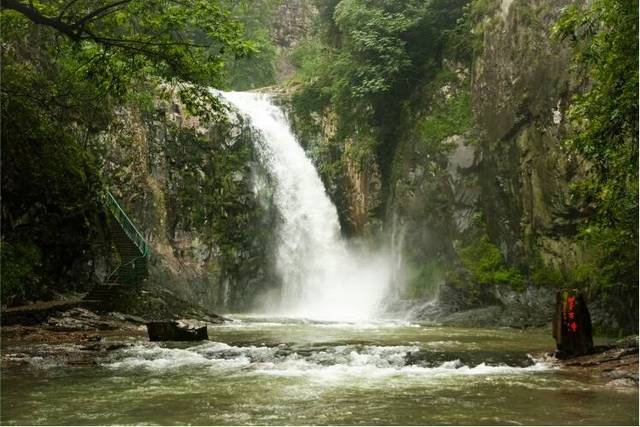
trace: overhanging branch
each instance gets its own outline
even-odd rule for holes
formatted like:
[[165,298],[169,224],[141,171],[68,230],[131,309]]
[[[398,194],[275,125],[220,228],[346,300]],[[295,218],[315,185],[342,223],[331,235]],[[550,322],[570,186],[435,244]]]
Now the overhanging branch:
[[80,41],[81,35],[76,28],[64,22],[57,18],[48,17],[43,15],[36,9],[17,0],[3,0],[0,4],[2,9],[7,9],[17,11],[36,24],[48,26],[67,36],[75,41]]
[[108,5],[103,6],[88,14],[82,18],[77,22],[73,24],[73,26],[82,29],[85,24],[95,18],[99,17],[103,14],[109,12],[113,9],[128,3],[132,0],[120,0]]

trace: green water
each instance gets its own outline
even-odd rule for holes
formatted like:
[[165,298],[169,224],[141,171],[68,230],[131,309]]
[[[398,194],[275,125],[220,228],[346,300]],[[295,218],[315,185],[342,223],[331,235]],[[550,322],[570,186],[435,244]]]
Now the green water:
[[366,324],[324,324],[276,319],[253,319],[244,317],[241,322],[209,329],[210,342],[160,345],[130,338],[129,347],[100,355],[92,366],[73,366],[68,363],[80,349],[78,345],[63,344],[39,348],[34,358],[34,348],[5,348],[4,353],[27,362],[2,371],[2,424],[438,424],[638,424],[638,392],[606,388],[602,380],[557,369],[527,356],[553,348],[548,331],[487,330],[432,327],[393,322]]

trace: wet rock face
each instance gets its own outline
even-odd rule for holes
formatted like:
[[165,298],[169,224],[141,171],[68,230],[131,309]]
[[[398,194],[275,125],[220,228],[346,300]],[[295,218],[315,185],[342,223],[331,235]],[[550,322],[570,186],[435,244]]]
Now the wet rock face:
[[383,206],[381,169],[374,159],[359,161],[348,154],[355,147],[366,142],[354,136],[338,141],[336,137],[338,119],[334,111],[329,108],[320,115],[313,114],[313,132],[308,129],[307,119],[299,116],[292,102],[292,94],[285,89],[277,94],[276,101],[288,113],[293,130],[308,156],[312,160],[330,198],[336,206],[342,231],[346,236],[355,236],[368,238],[378,236],[383,229],[382,212]]
[[304,37],[309,30],[313,19],[317,12],[315,8],[311,2],[304,0],[286,0],[281,2],[276,14],[276,21],[273,28],[274,40],[278,46],[285,48],[289,48],[293,46]]
[[534,121],[558,126],[563,120],[563,114],[568,100],[566,96],[571,91],[569,77],[570,49],[550,39],[550,34],[552,27],[560,15],[563,6],[570,3],[566,0],[560,1],[539,0],[531,1],[514,0],[505,11],[501,10],[492,16],[486,16],[488,21],[484,31],[483,50],[475,64],[473,80],[474,107],[489,140],[511,138]]
[[[580,167],[574,158],[563,151],[560,142],[566,135],[566,112],[570,98],[575,89],[570,77],[570,51],[564,46],[551,40],[550,32],[565,3],[540,0],[529,2],[516,0],[500,2],[500,7],[487,12],[481,52],[474,62],[474,69],[470,70],[471,86],[470,93],[474,115],[474,136],[456,135],[446,142],[451,148],[448,152],[446,162],[435,171],[425,171],[425,163],[434,162],[423,155],[415,159],[421,148],[414,142],[400,144],[404,166],[400,179],[411,191],[403,193],[401,186],[395,194],[397,209],[404,210],[404,216],[410,218],[414,211],[422,209],[420,199],[434,201],[442,206],[430,216],[452,217],[456,220],[431,229],[445,229],[450,240],[465,232],[471,224],[474,211],[483,214],[491,239],[496,242],[509,262],[518,262],[528,255],[526,247],[530,236],[541,235],[544,255],[559,262],[558,249],[567,247],[566,241],[555,237],[570,234],[575,230],[577,213],[569,203],[568,186]],[[415,181],[444,181],[440,187],[419,182],[411,184]]]
[[347,192],[346,202],[343,206],[345,213],[343,216],[343,222],[346,226],[347,232],[352,235],[365,236],[371,236],[380,231],[380,223],[375,220],[376,212],[382,205],[381,194],[381,178],[380,171],[375,163],[364,165],[354,161],[353,159],[345,158],[344,165],[345,170],[343,183],[344,187],[342,190]]
[[110,189],[145,237],[152,248],[148,279],[145,286],[158,291],[167,289],[183,300],[213,309],[238,309],[248,307],[260,289],[275,284],[270,249],[272,223],[276,218],[268,200],[258,200],[253,184],[263,172],[254,155],[252,131],[239,116],[231,116],[226,120],[219,118],[206,122],[188,113],[174,92],[167,100],[157,99],[154,112],[124,111],[119,125],[96,141],[104,153],[102,169],[110,184]]
[[[500,251],[506,265],[517,267],[528,279],[533,265],[540,263],[545,267],[568,272],[582,263],[583,251],[575,237],[579,220],[579,202],[570,193],[571,184],[582,177],[585,167],[560,143],[567,137],[568,127],[566,115],[571,97],[579,90],[570,75],[570,50],[551,38],[551,30],[567,1],[534,0],[488,1],[483,21],[482,47],[474,61],[473,69],[465,71],[471,80],[471,85],[448,83],[447,91],[469,91],[473,113],[473,122],[467,131],[441,141],[448,148],[442,153],[425,151],[423,141],[402,140],[398,144],[395,186],[390,207],[395,229],[404,233],[400,249],[410,270],[418,270],[430,260],[437,259],[458,269],[460,248],[476,235],[486,234]],[[437,281],[443,311],[450,314],[457,310],[484,310],[454,321],[472,322],[483,318],[483,323],[520,326],[550,323],[553,312],[554,283],[538,283],[549,288],[526,287],[523,293],[508,286],[477,286],[469,276],[455,292],[441,286],[447,278],[415,275],[418,281]],[[454,64],[447,64],[457,75],[464,76],[465,70],[455,70]],[[598,312],[596,317],[608,322],[606,313]]]
[[477,327],[506,327],[525,328],[546,326],[551,323],[554,311],[554,294],[548,289],[528,285],[523,291],[517,291],[500,285],[482,286],[478,289],[463,287],[459,288],[444,284],[440,288],[437,309],[417,314],[419,316],[437,323],[454,326]]
[[575,232],[578,218],[577,211],[570,202],[569,185],[580,172],[580,165],[572,155],[563,151],[561,142],[566,136],[566,113],[571,96],[576,90],[570,76],[570,52],[567,47],[551,39],[550,31],[567,1],[555,2],[540,0],[529,2],[516,0],[511,2],[502,2],[503,6],[485,27],[483,50],[475,64],[472,86],[472,95],[475,117],[482,133],[481,144],[482,161],[479,166],[482,208],[486,217],[490,235],[499,245],[508,261],[517,263],[528,256],[529,245],[535,238],[543,259],[557,266],[576,260],[578,248],[562,236],[570,236]]

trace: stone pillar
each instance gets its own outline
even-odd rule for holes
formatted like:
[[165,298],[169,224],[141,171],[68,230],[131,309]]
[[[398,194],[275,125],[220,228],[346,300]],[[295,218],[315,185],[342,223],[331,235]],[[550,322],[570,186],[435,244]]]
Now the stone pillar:
[[583,294],[576,289],[564,290],[556,292],[556,308],[553,321],[553,336],[556,342],[558,357],[568,357],[580,355],[589,354],[593,349],[592,328],[590,316]]

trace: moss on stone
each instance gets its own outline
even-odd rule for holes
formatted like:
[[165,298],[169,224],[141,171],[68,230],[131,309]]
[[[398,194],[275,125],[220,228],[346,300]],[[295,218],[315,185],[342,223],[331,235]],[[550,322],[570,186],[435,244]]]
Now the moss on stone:
[[405,297],[411,299],[421,299],[428,300],[437,297],[439,285],[441,284],[444,279],[445,272],[447,267],[439,260],[429,260],[418,267],[414,273],[410,278],[405,293]]
[[484,235],[470,244],[460,249],[458,253],[463,266],[473,273],[474,280],[481,285],[498,284],[506,285],[518,290],[523,290],[526,284],[525,279],[519,270],[513,267],[509,267],[505,265],[502,254],[496,245],[489,240],[488,236]]

